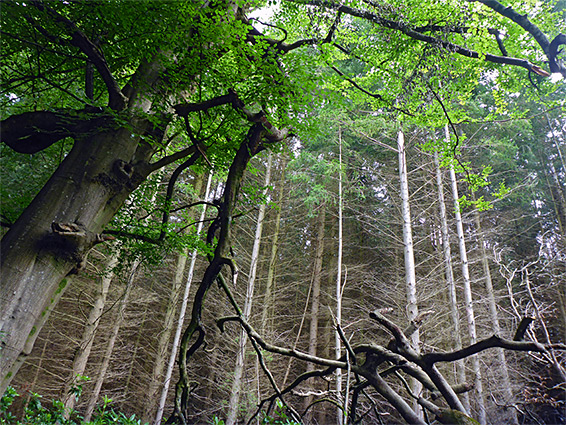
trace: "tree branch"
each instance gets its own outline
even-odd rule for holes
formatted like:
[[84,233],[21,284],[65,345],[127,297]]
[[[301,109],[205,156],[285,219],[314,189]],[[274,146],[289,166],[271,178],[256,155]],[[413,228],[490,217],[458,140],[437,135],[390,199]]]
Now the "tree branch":
[[466,57],[477,59],[481,57],[486,61],[494,63],[503,64],[522,67],[539,75],[544,76],[549,76],[549,73],[525,59],[489,54],[481,55],[475,51],[447,41],[428,35],[422,33],[400,21],[395,21],[384,18],[368,11],[355,8],[341,4],[328,0],[291,0],[297,3],[323,7],[337,10],[346,14],[364,19],[373,23],[381,27],[399,31],[411,38],[420,41],[439,47]]
[[32,4],[41,11],[45,11],[57,22],[61,23],[69,32],[71,37],[70,44],[80,49],[88,58],[97,70],[105,84],[109,95],[109,107],[114,110],[119,111],[124,109],[127,103],[127,99],[123,94],[117,82],[114,78],[104,57],[103,53],[83,32],[79,30],[76,24],[53,9],[46,5],[40,0],[33,0]]
[[547,348],[566,350],[566,345],[562,344],[552,344],[552,346],[548,346],[535,342],[527,342],[507,340],[493,334],[492,337],[485,339],[465,348],[449,353],[429,353],[422,356],[422,361],[428,364],[433,364],[437,362],[450,362],[462,359],[490,348],[502,348],[514,351],[532,351],[540,353],[547,353]]
[[0,122],[0,140],[18,153],[32,154],[43,150],[62,139],[69,137],[75,138],[93,131],[99,131],[110,126],[114,119],[109,115],[100,114],[99,112],[93,113],[89,110],[80,110],[78,111],[63,111],[59,112],[41,111],[28,112],[11,116]]

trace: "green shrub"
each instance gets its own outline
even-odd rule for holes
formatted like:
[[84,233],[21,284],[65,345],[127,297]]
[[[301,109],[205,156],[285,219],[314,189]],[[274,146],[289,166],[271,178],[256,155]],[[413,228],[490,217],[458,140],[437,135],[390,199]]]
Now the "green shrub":
[[[30,397],[24,408],[23,414],[21,419],[16,418],[9,410],[15,399],[20,396],[13,387],[8,387],[0,401],[0,425],[111,425],[141,425],[141,420],[136,418],[135,415],[128,417],[124,413],[116,411],[110,407],[111,399],[105,397],[103,403],[96,412],[91,421],[87,422],[75,411],[71,411],[70,418],[66,419],[64,414],[65,410],[64,404],[59,400],[53,400],[50,406],[46,407],[41,402],[42,397],[38,394],[34,393],[30,393]],[[80,387],[72,392],[78,397],[80,394]]]

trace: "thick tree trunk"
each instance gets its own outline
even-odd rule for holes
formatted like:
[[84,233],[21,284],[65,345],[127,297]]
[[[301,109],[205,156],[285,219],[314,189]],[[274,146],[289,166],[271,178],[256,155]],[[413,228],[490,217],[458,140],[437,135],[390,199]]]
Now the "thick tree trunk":
[[[450,175],[453,199],[454,204],[457,230],[458,236],[464,286],[465,307],[470,341],[470,345],[477,343],[477,337],[470,277],[469,271],[465,238],[460,210],[459,199],[456,176],[453,167],[450,167]],[[478,418],[481,425],[486,425],[486,415],[483,390],[483,383],[478,355],[476,354],[471,357],[474,376],[474,386],[478,411]]]
[[64,396],[62,400],[64,404],[66,418],[69,418],[72,409],[74,409],[77,399],[75,395],[70,391],[73,386],[78,385],[77,377],[83,375],[89,358],[97,329],[103,312],[111,282],[114,276],[113,269],[116,265],[118,261],[118,253],[113,253],[110,258],[106,266],[106,270],[100,284],[100,289],[89,313],[78,348],[74,356],[72,368],[70,376],[65,386]]
[[[246,333],[243,329],[240,334],[239,346],[236,359],[236,364],[234,370],[234,379],[232,384],[226,422],[226,425],[235,425],[237,418],[242,381],[242,377],[245,364],[245,352],[248,338]],[[266,207],[265,203],[262,203],[259,209],[253,246],[252,251],[249,276],[246,296],[243,313],[243,317],[248,320],[250,316],[253,303],[254,290],[262,233]],[[272,154],[270,151],[266,171],[264,184],[265,188],[263,194],[266,195],[270,183],[272,159]]]
[[[398,133],[398,158],[399,162],[400,190],[402,203],[403,236],[405,271],[405,275],[408,318],[410,322],[414,322],[418,315],[416,276],[412,232],[412,225],[411,221],[407,166],[404,135],[401,129]],[[407,335],[411,340],[414,349],[417,353],[420,352],[420,337],[418,327],[411,335]],[[418,380],[412,379],[412,392],[416,397],[420,397],[422,389],[422,385]],[[422,411],[419,405],[415,402],[413,407],[416,413],[420,418],[422,415]]]
[[[27,339],[40,330],[37,326],[44,312],[51,304],[51,300],[59,288],[66,286],[66,277],[71,271],[80,269],[87,253],[95,243],[103,241],[100,233],[129,195],[146,176],[131,165],[139,160],[148,160],[147,155],[138,158],[139,138],[129,130],[122,128],[96,134],[92,137],[76,140],[72,149],[38,195],[3,238],[1,247],[0,308],[0,331],[2,335],[0,365],[1,392],[5,390],[15,372],[12,367],[20,355],[26,356],[30,353],[24,347]],[[142,132],[148,124],[145,120],[132,119],[131,125]]]
[[[443,251],[444,257],[445,272],[450,301],[450,311],[454,331],[453,336],[455,343],[455,349],[459,351],[462,347],[460,324],[456,288],[452,263],[452,255],[451,251],[445,200],[444,193],[444,187],[442,178],[442,174],[438,157],[438,152],[434,151],[434,156],[439,202]],[[456,364],[458,380],[459,385],[465,383],[466,379],[464,360],[457,360]],[[466,392],[461,395],[464,406],[465,406],[468,412],[470,408],[468,392]]]
[[[105,240],[100,233],[128,197],[151,172],[148,162],[164,134],[163,127],[158,132],[144,115],[151,111],[155,86],[159,79],[161,64],[157,61],[142,62],[124,90],[129,100],[124,110],[119,113],[124,123],[95,116],[82,124],[84,128],[75,138],[73,147],[43,188],[1,240],[0,313],[0,334],[4,335],[0,343],[0,394],[4,391],[16,371],[17,357],[30,355],[25,341],[39,331],[42,319],[59,287],[67,286],[67,276],[81,268],[88,251],[97,243]],[[34,131],[34,121],[41,113],[15,115],[17,121],[29,127],[32,139],[53,138],[49,132]],[[16,127],[12,132],[3,128],[1,135],[3,141],[11,140],[21,146],[25,146],[29,138],[21,135]],[[151,145],[143,140],[153,138],[156,143]]]

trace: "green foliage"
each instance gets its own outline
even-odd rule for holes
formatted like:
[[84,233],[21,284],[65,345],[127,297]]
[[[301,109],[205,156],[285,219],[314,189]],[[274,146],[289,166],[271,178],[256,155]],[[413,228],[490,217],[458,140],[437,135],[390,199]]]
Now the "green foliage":
[[53,172],[68,152],[71,144],[63,142],[55,146],[52,146],[35,155],[24,155],[14,152],[4,144],[0,144],[0,199],[2,222],[13,223],[30,203],[50,177]]
[[[17,398],[21,397],[13,387],[8,387],[0,401],[0,425],[141,425],[141,419],[136,419],[135,415],[128,416],[121,412],[117,412],[110,407],[111,399],[105,397],[103,403],[94,414],[92,419],[87,422],[79,415],[75,411],[71,411],[69,420],[65,418],[65,408],[63,403],[59,400],[53,400],[50,406],[44,406],[41,401],[42,397],[38,394],[34,393],[29,393],[29,397],[24,407],[22,418],[18,419],[9,409]],[[79,377],[81,382],[89,379],[85,377]]]

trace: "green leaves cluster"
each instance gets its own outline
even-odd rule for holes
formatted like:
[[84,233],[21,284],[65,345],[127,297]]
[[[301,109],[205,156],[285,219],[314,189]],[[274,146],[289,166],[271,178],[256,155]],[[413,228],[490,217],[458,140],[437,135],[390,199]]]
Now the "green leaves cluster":
[[0,401],[0,424],[3,425],[141,425],[141,420],[136,418],[135,415],[129,417],[122,412],[118,412],[110,407],[112,400],[105,397],[104,402],[95,413],[91,421],[85,422],[81,416],[76,412],[72,411],[69,419],[66,418],[64,404],[59,400],[53,400],[51,404],[46,407],[42,402],[42,398],[39,394],[33,393],[29,393],[24,408],[22,418],[20,419],[10,412],[10,408],[18,398],[23,397],[12,387],[8,387]]

